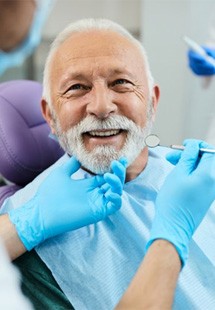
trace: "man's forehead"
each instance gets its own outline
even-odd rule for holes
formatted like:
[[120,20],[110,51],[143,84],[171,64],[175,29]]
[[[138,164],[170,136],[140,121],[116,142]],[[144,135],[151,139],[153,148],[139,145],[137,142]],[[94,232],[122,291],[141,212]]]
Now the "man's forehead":
[[[117,33],[109,31],[96,31],[92,32],[87,32],[74,34],[64,42],[62,44],[58,49],[53,58],[54,63],[51,69],[60,73],[80,71],[82,68],[86,71],[94,70],[97,66],[103,69],[108,66],[106,69],[114,71],[114,69],[117,74],[117,70],[125,73],[125,69],[131,73],[137,69],[137,63],[140,70],[144,69],[144,56],[138,47],[128,39]],[[75,73],[79,75],[79,72]]]
[[98,31],[96,32],[89,32],[74,34],[62,43],[58,50],[54,55],[51,61],[50,72],[50,82],[58,88],[63,88],[73,81],[80,82],[84,81],[93,82],[99,79],[104,79],[108,81],[115,78],[122,78],[130,80],[135,84],[142,85],[147,83],[147,73],[144,56],[140,48],[126,37],[110,31]]
[[126,53],[126,51],[139,52],[139,49],[135,43],[128,38],[116,32],[108,30],[91,30],[87,31],[78,33],[74,33],[63,42],[59,47],[57,52],[63,55],[70,55],[70,57],[76,58],[92,57],[96,56],[105,55],[115,54],[122,55]]
[[89,80],[91,81],[99,79],[105,79],[107,80],[117,78],[122,78],[130,80],[134,82],[135,84],[138,80],[140,84],[142,80],[146,78],[146,73],[144,64],[136,61],[138,60],[135,57],[129,60],[125,57],[116,57],[105,56],[101,57],[75,59],[68,61],[64,61],[63,62],[61,58],[61,63],[53,64],[52,69],[52,74],[53,72],[59,81],[61,85],[72,80],[80,81]]

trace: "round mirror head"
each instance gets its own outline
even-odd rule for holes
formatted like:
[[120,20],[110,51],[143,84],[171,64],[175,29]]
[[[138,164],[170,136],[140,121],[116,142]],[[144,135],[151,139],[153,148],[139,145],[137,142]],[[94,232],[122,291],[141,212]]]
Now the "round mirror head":
[[149,148],[153,148],[159,145],[160,141],[159,137],[158,136],[154,134],[152,134],[148,135],[145,139],[145,142],[146,146],[151,147]]

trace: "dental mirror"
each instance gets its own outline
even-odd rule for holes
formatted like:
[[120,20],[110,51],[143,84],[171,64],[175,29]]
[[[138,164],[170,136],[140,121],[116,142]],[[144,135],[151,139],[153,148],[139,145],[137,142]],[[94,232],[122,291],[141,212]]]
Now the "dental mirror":
[[148,135],[145,139],[145,142],[146,146],[147,146],[151,148],[152,148],[156,147],[160,145],[160,140],[158,136],[154,134],[152,134]]
[[[145,139],[145,143],[147,147],[153,148],[158,146],[167,147],[174,149],[181,150],[183,151],[185,148],[185,146],[181,145],[172,145],[168,146],[160,145],[160,141],[159,137],[155,134],[149,134]],[[201,153],[202,152],[209,153],[215,153],[215,149],[200,148]]]

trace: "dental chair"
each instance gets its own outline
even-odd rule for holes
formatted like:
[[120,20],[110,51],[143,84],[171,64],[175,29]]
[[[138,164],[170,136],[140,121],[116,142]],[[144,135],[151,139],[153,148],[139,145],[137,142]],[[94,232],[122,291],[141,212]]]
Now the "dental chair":
[[41,114],[40,105],[40,101],[42,93],[42,85],[38,82],[26,80],[17,80],[6,82],[0,84],[0,172],[5,184],[0,187],[0,208],[5,199],[30,182],[39,174],[59,159],[62,155],[63,151],[57,142],[49,137],[50,130],[48,125]]

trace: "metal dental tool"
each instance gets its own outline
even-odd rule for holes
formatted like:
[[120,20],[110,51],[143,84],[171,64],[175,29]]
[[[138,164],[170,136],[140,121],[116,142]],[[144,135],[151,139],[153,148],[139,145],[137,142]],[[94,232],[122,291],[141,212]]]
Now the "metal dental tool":
[[[170,145],[168,146],[160,145],[160,140],[158,136],[154,134],[149,134],[145,139],[145,143],[147,147],[153,148],[158,146],[167,147],[178,150],[184,150],[185,148],[185,146],[181,145]],[[200,148],[201,153],[202,152],[209,153],[214,153],[215,155],[215,149]]]

